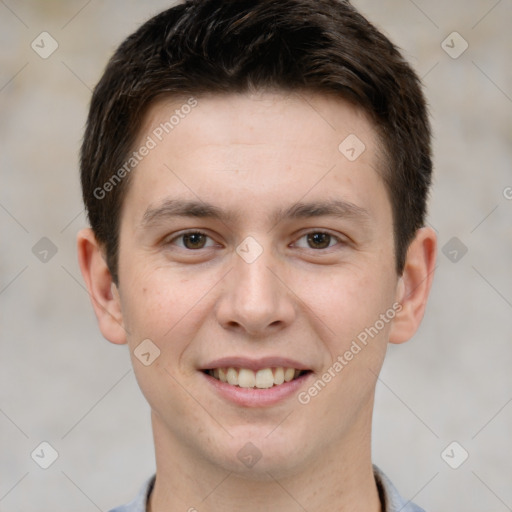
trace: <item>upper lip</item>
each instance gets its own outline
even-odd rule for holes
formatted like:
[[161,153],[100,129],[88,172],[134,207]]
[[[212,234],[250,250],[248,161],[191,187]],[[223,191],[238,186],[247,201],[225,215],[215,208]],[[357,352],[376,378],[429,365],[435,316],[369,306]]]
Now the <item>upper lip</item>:
[[228,367],[249,369],[256,371],[261,369],[281,367],[286,368],[293,368],[299,370],[310,370],[309,366],[295,360],[289,358],[269,356],[255,359],[237,356],[233,357],[228,356],[210,361],[200,369],[205,370],[220,368],[230,368]]

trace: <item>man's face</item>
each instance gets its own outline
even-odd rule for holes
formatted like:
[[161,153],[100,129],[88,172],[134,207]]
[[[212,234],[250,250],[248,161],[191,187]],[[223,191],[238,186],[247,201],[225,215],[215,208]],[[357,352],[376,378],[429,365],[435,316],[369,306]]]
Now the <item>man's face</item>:
[[[198,97],[196,106],[167,133],[161,128],[186,101],[161,101],[149,110],[136,149],[152,138],[156,144],[132,172],[130,187],[124,201],[120,229],[119,272],[119,299],[136,377],[152,409],[155,438],[201,464],[208,463],[239,473],[285,475],[316,463],[344,443],[362,443],[369,429],[376,379],[384,357],[397,294],[391,205],[378,169],[380,165],[375,131],[361,112],[343,101],[310,94],[281,95],[267,94]],[[140,343],[148,339],[160,349],[160,355],[147,367],[133,354]],[[315,390],[310,389],[326,372],[331,374]],[[262,458],[250,469],[246,455]],[[337,202],[337,214],[320,210]],[[298,377],[282,384],[284,373]]]

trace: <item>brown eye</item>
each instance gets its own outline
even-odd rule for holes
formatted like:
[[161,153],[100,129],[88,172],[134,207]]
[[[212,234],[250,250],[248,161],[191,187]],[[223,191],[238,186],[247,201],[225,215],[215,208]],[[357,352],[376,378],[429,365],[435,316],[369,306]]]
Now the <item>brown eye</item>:
[[299,248],[304,249],[310,249],[321,250],[329,248],[341,243],[342,245],[343,240],[338,237],[327,232],[319,231],[312,231],[299,238],[298,242],[296,243]]
[[307,235],[307,240],[311,247],[317,249],[324,249],[329,247],[331,239],[331,235],[327,233],[319,232],[314,232],[316,233],[311,233]]
[[202,232],[190,231],[176,236],[166,241],[166,245],[174,246],[174,245],[187,250],[199,250],[205,248],[211,247],[215,245],[214,241],[206,234]]
[[188,249],[200,249],[204,247],[207,237],[207,236],[203,234],[198,232],[199,233],[189,233],[182,235],[183,243],[184,241],[184,246]]

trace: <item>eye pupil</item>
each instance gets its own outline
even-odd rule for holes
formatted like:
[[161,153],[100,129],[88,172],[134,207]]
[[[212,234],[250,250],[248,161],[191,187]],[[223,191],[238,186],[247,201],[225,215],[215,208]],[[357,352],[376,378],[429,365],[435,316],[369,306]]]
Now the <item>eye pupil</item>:
[[[329,246],[330,240],[330,235],[327,233],[323,233],[317,232],[319,233],[312,233],[308,235],[308,243],[314,244],[315,248],[325,248]],[[318,247],[318,243],[320,246],[322,247]]]
[[[195,249],[200,248],[204,245],[204,235],[200,233],[189,233],[184,235],[183,236],[183,237],[185,245],[186,246],[190,245],[186,242],[191,242],[192,247],[186,247]],[[200,247],[197,246],[199,245]]]

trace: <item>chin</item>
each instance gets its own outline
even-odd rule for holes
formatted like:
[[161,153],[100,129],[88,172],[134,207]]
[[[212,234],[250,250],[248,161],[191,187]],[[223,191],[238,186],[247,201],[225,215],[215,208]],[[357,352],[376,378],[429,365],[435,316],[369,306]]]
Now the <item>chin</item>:
[[[284,429],[278,433],[279,426],[275,424],[258,427],[252,426],[239,427],[229,431],[234,437],[226,439],[225,449],[222,454],[211,454],[216,460],[211,462],[220,466],[225,470],[233,473],[244,479],[260,481],[267,481],[293,475],[305,461],[304,440],[299,439],[298,432],[291,432]],[[217,446],[221,446],[220,442]],[[301,449],[297,449],[300,445]]]

